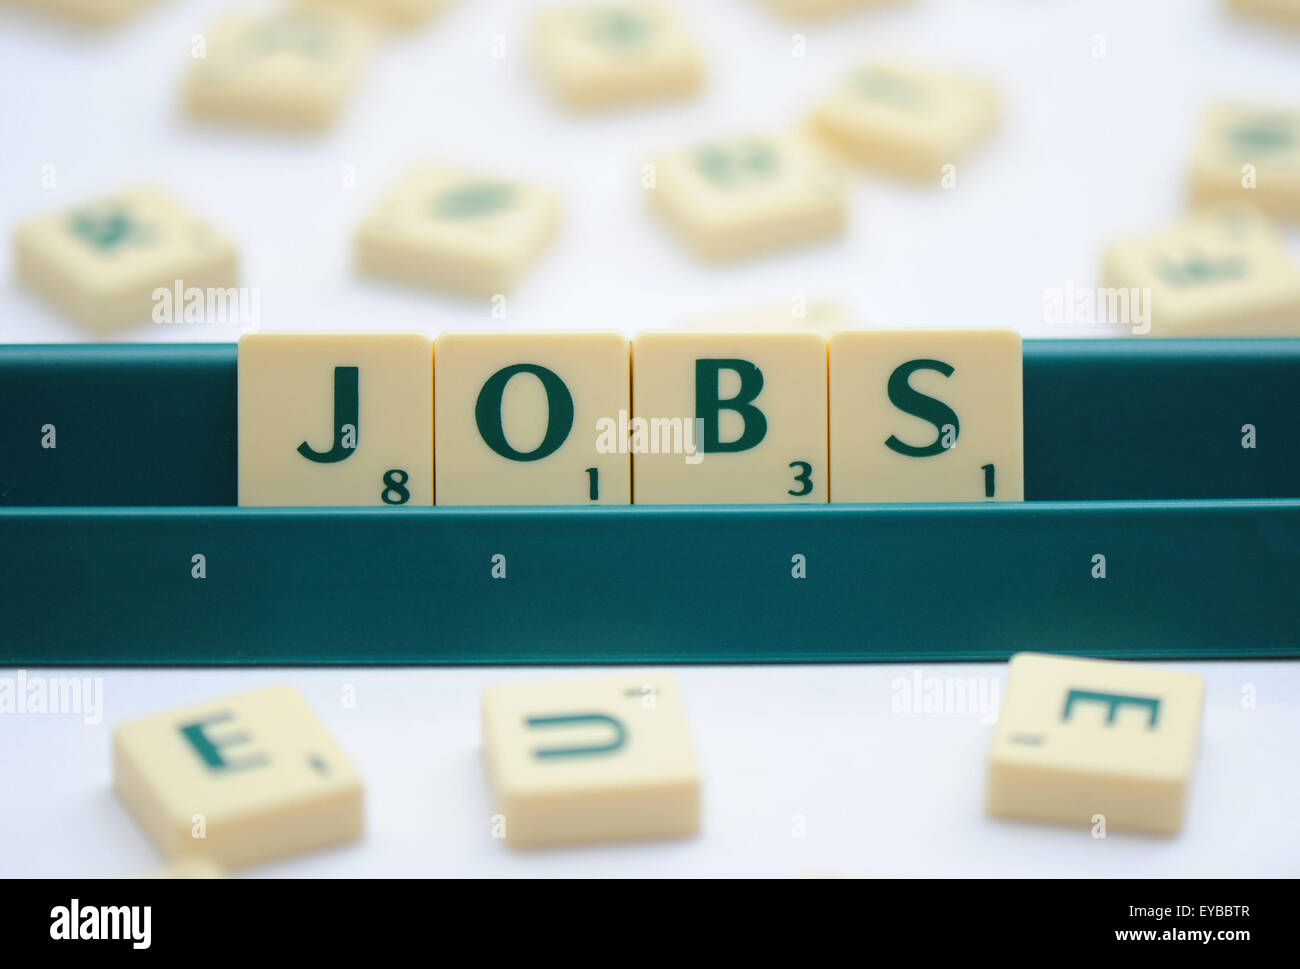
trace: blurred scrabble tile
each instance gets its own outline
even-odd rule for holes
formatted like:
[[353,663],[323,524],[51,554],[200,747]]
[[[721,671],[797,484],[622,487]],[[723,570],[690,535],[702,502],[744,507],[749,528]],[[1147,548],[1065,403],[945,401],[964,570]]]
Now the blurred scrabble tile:
[[858,68],[814,109],[811,120],[813,130],[846,154],[865,165],[912,178],[940,180],[946,165],[954,164],[989,137],[1001,114],[1001,97],[996,87],[983,81],[933,72],[895,63],[875,62]]
[[102,27],[114,25],[128,18],[142,8],[153,4],[156,0],[14,0],[18,5],[38,9],[43,12],[73,20],[95,27]]
[[594,108],[627,102],[682,96],[695,91],[703,81],[703,59],[697,46],[672,9],[657,3],[631,2],[551,9],[539,15],[534,26],[533,57],[546,84],[557,98],[573,107]]
[[699,828],[700,781],[681,696],[674,678],[664,670],[584,680],[500,685],[484,691],[482,713],[482,747],[498,813],[503,817],[505,838],[511,846],[528,847],[551,844],[677,837],[695,834]]
[[632,420],[630,447],[633,453],[633,499],[636,504],[747,503],[825,503],[828,499],[827,426],[827,342],[820,333],[775,331],[767,332],[644,332],[633,338]]
[[1229,6],[1239,13],[1250,16],[1263,18],[1281,26],[1295,30],[1300,30],[1300,0],[1228,0]]
[[833,237],[841,234],[848,214],[844,177],[837,164],[814,143],[800,136],[751,136],[706,142],[654,162],[655,186],[649,191],[654,204],[699,258],[718,261],[735,259]]
[[1104,815],[1106,829],[1175,833],[1182,827],[1187,796],[1198,750],[1204,699],[1204,681],[1197,675],[1120,662],[1023,653],[1012,657],[989,761],[987,809],[1004,817],[1060,822],[1093,828]]
[[232,15],[222,20],[206,35],[206,55],[194,58],[186,83],[186,103],[191,114],[200,118],[293,128],[322,128],[334,121],[357,82],[375,43],[372,25],[363,18],[317,4],[300,4],[281,7],[266,13]]
[[819,333],[827,337],[842,330],[853,329],[856,325],[849,313],[839,304],[833,302],[796,300],[786,305],[770,304],[688,318],[679,328],[704,332],[716,331],[766,332],[779,331]]
[[436,492],[439,505],[552,505],[629,504],[631,500],[631,466],[624,433],[630,408],[629,341],[622,333],[546,333],[513,331],[446,333],[438,335],[435,362]]
[[1226,206],[1194,214],[1169,229],[1137,239],[1108,246],[1103,255],[1103,287],[1146,291],[1151,335],[1159,337],[1211,337],[1300,336],[1300,268],[1294,263],[1280,234],[1258,211],[1246,206]]
[[1300,220],[1300,110],[1290,110],[1223,105],[1215,105],[1205,112],[1191,171],[1192,199],[1201,206],[1223,203],[1252,204],[1279,218]]
[[830,339],[830,410],[831,500],[837,502],[1023,501],[1022,342],[1017,332],[1009,330],[900,330],[854,330],[835,334]]
[[238,472],[240,505],[312,506],[349,505],[428,506],[433,503],[433,349],[431,339],[420,333],[303,333],[246,333],[238,346]]
[[359,268],[366,273],[474,296],[489,296],[506,292],[516,284],[554,235],[559,221],[559,200],[555,193],[545,188],[493,176],[439,167],[423,167],[408,173],[362,222],[357,233],[357,257]]
[[224,878],[228,874],[222,866],[203,856],[190,855],[173,859],[165,868],[138,877],[150,879],[207,878]]
[[18,227],[14,237],[18,277],[65,313],[86,327],[105,330],[142,324],[153,319],[159,288],[170,295],[179,280],[184,288],[227,289],[237,284],[237,253],[232,242],[161,189],[144,185],[30,221]]
[[424,22],[450,5],[453,0],[318,0],[318,2],[329,3],[349,12],[371,16],[378,20],[400,26],[408,26]]
[[113,734],[114,790],[165,857],[184,861],[197,856],[229,869],[356,839],[362,832],[362,784],[355,769],[297,690],[283,685],[123,724]]
[[812,18],[849,12],[866,8],[894,6],[901,4],[907,0],[761,0],[768,6],[781,13],[798,18]]

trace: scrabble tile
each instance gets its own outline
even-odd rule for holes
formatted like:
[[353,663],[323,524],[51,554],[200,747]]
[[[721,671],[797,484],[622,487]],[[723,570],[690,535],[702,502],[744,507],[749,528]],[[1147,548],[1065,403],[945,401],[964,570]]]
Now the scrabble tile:
[[830,413],[831,501],[840,502],[1020,501],[1024,498],[1023,463],[1022,349],[1020,336],[1012,330],[861,330],[834,334],[830,340]]
[[433,348],[429,337],[416,333],[257,333],[242,336],[238,350],[238,447],[239,505],[297,506],[350,505],[425,506],[433,503]]
[[373,29],[366,20],[320,5],[298,4],[255,15],[235,14],[220,21],[206,36],[206,56],[193,59],[184,94],[190,114],[200,118],[293,128],[323,128],[336,119],[368,60],[374,43]]
[[327,0],[342,10],[374,17],[381,21],[401,26],[408,26],[424,22],[451,4],[452,0]]
[[1150,291],[1147,299],[1151,335],[1158,337],[1211,337],[1300,336],[1300,271],[1277,230],[1257,211],[1245,206],[1227,206],[1194,214],[1166,230],[1131,241],[1113,244],[1103,254],[1103,287]]
[[764,3],[780,13],[799,18],[810,18],[842,13],[867,8],[900,5],[905,0],[763,0]]
[[1107,829],[1173,833],[1182,828],[1185,804],[1198,749],[1204,696],[1204,681],[1197,675],[1120,662],[1023,653],[1012,657],[990,757],[987,802],[990,813],[1006,817],[1061,822],[1092,828],[1103,814]]
[[1192,199],[1199,205],[1226,203],[1252,204],[1279,218],[1300,220],[1300,109],[1256,108],[1218,104],[1205,112],[1191,172]]
[[153,319],[157,289],[171,293],[179,279],[185,288],[228,289],[237,284],[237,253],[233,243],[158,187],[140,186],[26,222],[15,233],[16,262],[19,278],[72,318],[89,329],[108,330],[143,324]]
[[709,332],[725,331],[760,332],[782,331],[819,333],[828,337],[833,333],[854,328],[856,324],[848,312],[839,304],[827,301],[814,301],[797,304],[770,304],[688,318],[679,328]]
[[945,165],[954,164],[988,138],[1000,118],[1001,100],[998,90],[990,83],[886,62],[873,62],[857,69],[812,111],[812,129],[850,157],[870,167],[918,179],[940,179]]
[[409,172],[361,223],[357,236],[357,261],[362,272],[475,296],[490,296],[511,290],[554,235],[559,222],[559,199],[550,189],[489,175],[431,166]]
[[438,336],[435,366],[436,492],[441,505],[629,504],[631,500],[631,467],[625,437],[617,435],[630,410],[629,343],[622,333],[545,333],[512,331],[443,333]]
[[571,106],[584,108],[601,107],[632,101],[681,96],[695,91],[702,83],[704,73],[701,52],[672,9],[657,3],[632,2],[545,10],[534,24],[533,53],[539,72],[555,97]]
[[633,451],[633,502],[640,504],[740,503],[825,503],[828,495],[827,432],[827,345],[824,336],[811,332],[645,332],[633,338],[633,420],[630,446]]
[[800,245],[840,235],[848,214],[843,174],[827,154],[805,137],[756,135],[702,143],[654,162],[655,186],[649,193],[653,203],[699,259],[724,261]]
[[149,879],[206,878],[225,878],[228,873],[222,866],[202,856],[191,855],[175,858],[163,869],[147,873],[138,877]]
[[1229,0],[1229,5],[1239,13],[1262,18],[1286,28],[1300,31],[1300,0]]
[[204,858],[227,868],[235,868],[359,838],[362,830],[361,781],[355,769],[297,690],[283,685],[122,724],[113,735],[114,787],[119,797],[167,859]]
[[502,685],[484,691],[482,715],[482,747],[498,813],[503,817],[506,842],[518,848],[564,843],[679,837],[697,833],[699,826],[700,779],[687,725],[682,697],[672,676],[662,670],[586,680]]
[[115,25],[129,17],[144,7],[152,4],[155,0],[17,0],[21,5],[40,9],[43,12],[47,12],[96,27]]

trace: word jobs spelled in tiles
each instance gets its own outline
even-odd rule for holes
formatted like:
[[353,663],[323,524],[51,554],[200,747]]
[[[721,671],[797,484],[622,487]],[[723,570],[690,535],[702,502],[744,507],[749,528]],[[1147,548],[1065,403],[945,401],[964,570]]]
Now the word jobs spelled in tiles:
[[306,4],[285,6],[265,14],[236,14],[222,20],[202,40],[202,50],[196,49],[185,92],[189,112],[197,117],[296,128],[321,128],[334,120],[357,81],[374,45],[373,28],[365,20],[339,10]]
[[357,772],[297,690],[287,686],[262,690],[120,725],[113,735],[114,787],[121,799],[167,859],[202,857],[231,868],[358,838],[362,828],[361,782]]
[[440,333],[435,360],[436,493],[439,505],[629,504],[631,500],[630,457],[617,429],[627,427],[629,408],[629,344],[625,335],[613,333]]
[[434,499],[433,464],[433,341],[419,333],[258,333],[244,335],[238,347],[238,460],[240,505],[430,505]]
[[653,164],[653,184],[646,185],[653,202],[698,257],[707,260],[730,260],[839,235],[845,223],[847,207],[844,180],[838,165],[811,140],[797,136],[754,135],[706,142],[658,160]]
[[482,714],[482,747],[498,813],[504,820],[506,841],[515,846],[681,836],[695,833],[699,826],[700,779],[688,730],[683,702],[675,680],[665,671],[577,681],[501,685],[484,692]]
[[1024,500],[1022,346],[1019,334],[1010,330],[866,330],[838,332],[830,337],[830,452],[832,456],[831,497],[837,502]]
[[545,80],[558,97],[574,107],[595,107],[635,100],[679,96],[697,89],[704,75],[700,51],[671,9],[659,4],[638,2],[544,11],[536,20],[533,55]]
[[1106,826],[1170,834],[1182,827],[1186,798],[1198,748],[1205,686],[1200,676],[1125,663],[1026,653],[1013,656],[990,757],[988,808],[994,815],[1096,826],[1104,816]]
[[160,308],[180,314],[181,308],[172,304],[176,285],[186,292],[232,291],[237,281],[237,254],[233,243],[162,190],[147,185],[26,222],[14,234],[19,277],[73,319],[90,328],[109,330],[148,322],[178,322],[178,318],[159,318]]
[[827,343],[822,333],[773,331],[756,333],[672,331],[642,333],[633,339],[632,419],[629,447],[633,454],[634,496],[635,503],[816,503],[828,501],[827,428]]
[[362,222],[357,232],[356,247],[358,265],[365,273],[475,296],[489,296],[510,290],[554,235],[559,222],[559,200],[551,190],[500,177],[434,166],[422,166],[405,175]]
[[1292,259],[1282,235],[1253,206],[1223,206],[1193,214],[1175,226],[1146,237],[1109,246],[1103,254],[1104,286],[1131,291],[1130,302],[1142,295],[1149,296],[1149,325],[1154,336],[1246,337],[1300,335],[1300,269]]

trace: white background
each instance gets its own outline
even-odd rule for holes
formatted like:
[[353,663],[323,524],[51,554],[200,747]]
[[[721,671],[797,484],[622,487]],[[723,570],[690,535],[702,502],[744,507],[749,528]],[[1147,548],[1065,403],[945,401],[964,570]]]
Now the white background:
[[[1031,337],[1097,333],[1042,322],[1043,289],[1094,283],[1102,244],[1167,225],[1184,210],[1184,173],[1201,104],[1219,97],[1274,103],[1300,100],[1300,38],[1233,19],[1215,1],[926,0],[807,26],[784,21],[754,0],[676,2],[707,51],[710,79],[703,95],[677,105],[575,118],[551,106],[524,56],[532,3],[461,0],[431,26],[385,40],[341,123],[323,135],[287,135],[194,125],[177,108],[191,38],[230,3],[163,0],[109,34],[79,32],[0,6],[0,227],[142,179],[163,183],[239,241],[245,284],[260,288],[263,329],[441,329],[498,326],[485,305],[358,279],[351,269],[350,233],[397,173],[424,158],[553,182],[566,200],[561,237],[509,300],[506,326],[637,330],[709,313],[788,303],[794,295],[838,301],[862,323],[915,325],[1012,325]],[[681,668],[706,782],[704,834],[682,843],[517,854],[490,839],[491,806],[477,751],[479,692],[491,682],[567,675],[576,671],[503,669],[84,670],[104,679],[104,724],[58,715],[0,715],[0,873],[140,873],[160,862],[110,791],[109,728],[122,720],[286,680],[302,688],[367,778],[367,836],[360,844],[259,869],[267,873],[868,872],[919,873],[1300,873],[1295,807],[1300,793],[1300,665],[1282,662],[1170,664],[1207,676],[1204,746],[1184,834],[1165,840],[992,821],[980,810],[990,726],[977,715],[893,713],[894,681],[919,676],[1003,678],[1003,665]],[[911,187],[864,175],[854,182],[852,224],[844,240],[731,268],[698,267],[648,213],[638,172],[656,154],[698,136],[786,127],[860,58],[872,53],[963,69],[998,80],[1006,97],[1006,123],[987,149],[959,163],[957,188]],[[67,323],[14,283],[0,279],[0,342],[103,340]],[[235,340],[235,326],[145,326],[113,340]],[[807,58],[791,58],[792,33],[806,34]],[[58,187],[41,187],[45,165],[54,165]],[[341,705],[344,685],[356,688],[358,706]],[[491,57],[495,36],[505,37],[505,59]],[[792,836],[799,814],[808,834]]]

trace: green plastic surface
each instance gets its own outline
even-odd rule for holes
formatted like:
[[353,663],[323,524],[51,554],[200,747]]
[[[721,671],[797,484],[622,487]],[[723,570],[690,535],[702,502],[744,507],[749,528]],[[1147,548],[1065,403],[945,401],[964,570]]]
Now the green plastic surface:
[[[0,664],[85,663],[583,663],[1000,660],[1026,649],[1136,658],[1300,656],[1295,594],[1300,570],[1300,500],[1298,501],[1055,503],[891,506],[330,510],[208,509],[20,510],[0,514],[0,601],[5,619]],[[206,556],[206,578],[192,578],[193,555]],[[1106,578],[1092,578],[1097,554],[1106,556]],[[795,555],[805,556],[806,578],[793,577]]]

